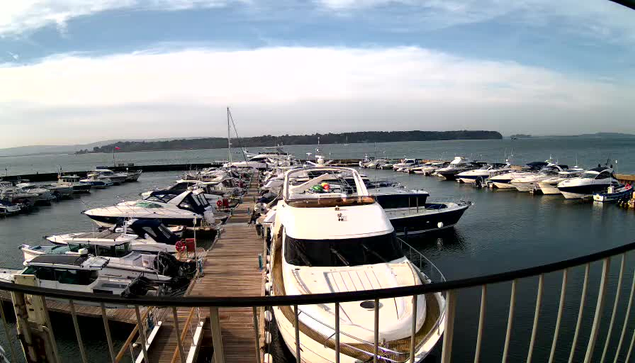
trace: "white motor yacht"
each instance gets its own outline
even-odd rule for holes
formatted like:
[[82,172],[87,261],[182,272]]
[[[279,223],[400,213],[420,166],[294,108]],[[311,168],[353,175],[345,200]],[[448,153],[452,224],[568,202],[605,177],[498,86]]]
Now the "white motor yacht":
[[555,163],[549,163],[540,170],[537,174],[533,173],[526,175],[513,179],[510,183],[520,192],[533,192],[539,190],[539,183],[542,181],[555,176],[559,173],[566,170],[569,167],[565,165],[559,165]]
[[88,210],[82,212],[99,225],[107,228],[115,225],[126,219],[154,219],[159,220],[167,226],[179,225],[182,226],[194,226],[195,220],[198,225],[202,224],[215,225],[214,206],[210,204],[204,196],[202,190],[190,191],[189,190],[175,196],[174,194],[165,194],[161,195],[157,194],[147,199],[141,200],[123,202],[113,206]]
[[483,183],[493,176],[499,175],[511,171],[511,164],[508,162],[504,164],[498,163],[487,164],[477,169],[470,170],[459,173],[456,175],[456,179],[461,182],[468,184],[474,184],[478,182]]
[[108,259],[101,257],[91,257],[84,253],[80,255],[54,254],[37,256],[25,263],[26,267],[22,270],[9,270],[5,269],[0,271],[0,280],[7,282],[23,283],[40,287],[77,292],[114,295],[127,295],[134,289],[137,295],[145,295],[148,291],[148,286],[142,283],[137,285],[137,281],[125,278],[116,278],[102,275],[103,270],[110,263]]
[[[46,236],[46,240],[56,245],[73,245],[98,244],[103,242],[116,243],[130,243],[131,250],[136,252],[156,254],[160,252],[173,253],[177,252],[175,246],[181,239],[181,237],[157,220],[128,220],[121,226],[115,226],[101,231],[77,232]],[[178,231],[182,234],[183,228]]]
[[499,189],[516,189],[516,187],[510,183],[515,179],[535,174],[539,170],[549,163],[540,161],[538,162],[532,162],[527,164],[522,170],[518,171],[512,171],[504,173],[491,177],[490,180],[491,185]]
[[605,192],[609,186],[618,186],[619,183],[615,177],[611,168],[601,166],[585,171],[580,177],[572,178],[562,181],[557,185],[558,189],[566,199],[578,199],[591,198],[594,193]]
[[557,176],[553,176],[545,179],[539,182],[538,186],[541,192],[546,195],[561,195],[560,191],[557,186],[561,182],[565,180],[577,177],[579,177],[585,170],[576,166],[559,172]]
[[115,185],[119,185],[125,182],[128,177],[128,173],[116,173],[109,169],[102,167],[97,167],[89,176],[89,178],[92,173],[96,179],[103,180],[109,180]]
[[35,204],[40,204],[47,205],[51,203],[56,198],[51,191],[43,187],[43,186],[26,182],[16,184],[16,188],[26,193],[34,194],[38,195],[35,201]]
[[[418,285],[430,282],[429,278],[404,256],[390,221],[382,208],[368,192],[360,175],[353,168],[318,168],[287,171],[283,188],[283,198],[276,207],[269,278],[272,283],[271,295],[295,295],[346,292]],[[436,293],[419,297],[413,307],[412,297],[380,299],[377,307],[374,301],[340,303],[340,357],[335,356],[334,304],[298,305],[299,343],[296,339],[293,307],[277,306],[273,310],[278,332],[291,352],[295,354],[296,344],[300,344],[302,362],[340,362],[347,363],[373,361],[374,315],[377,308],[379,315],[379,350],[377,360],[406,362],[409,358],[413,316],[416,308],[415,361],[419,361],[429,354],[443,334],[445,301],[441,294]]]
[[405,158],[398,163],[394,163],[393,165],[393,169],[394,171],[398,171],[401,169],[407,168],[417,164],[420,162],[419,159]]
[[458,156],[452,160],[448,166],[441,168],[437,169],[434,174],[439,177],[449,181],[456,180],[458,174],[466,171],[475,169],[481,166],[482,163],[476,163],[464,157]]

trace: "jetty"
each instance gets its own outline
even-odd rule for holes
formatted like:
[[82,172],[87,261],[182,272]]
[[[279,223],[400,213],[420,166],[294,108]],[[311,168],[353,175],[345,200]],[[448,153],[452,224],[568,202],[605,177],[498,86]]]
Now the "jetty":
[[[255,362],[260,350],[261,341],[256,342],[256,329],[260,330],[258,336],[262,337],[262,323],[258,323],[258,329],[254,320],[254,308],[221,308],[217,309],[177,308],[175,321],[174,312],[164,314],[165,319],[161,321],[161,327],[153,338],[148,350],[150,361],[170,363],[181,362],[181,348],[187,357],[187,361],[196,361],[198,354],[206,355],[212,351],[212,346],[220,346],[226,362]],[[243,201],[235,207],[227,223],[223,225],[218,237],[203,258],[202,273],[192,281],[185,296],[209,297],[243,297],[264,295],[264,274],[259,265],[259,255],[263,253],[263,239],[259,237],[254,226],[248,224],[254,199],[258,193],[257,178],[253,178],[247,193],[243,197]],[[221,344],[214,344],[209,316],[219,321]],[[261,320],[261,314],[257,314],[257,319]],[[131,337],[137,334],[136,328]],[[128,344],[134,340],[129,338]]]

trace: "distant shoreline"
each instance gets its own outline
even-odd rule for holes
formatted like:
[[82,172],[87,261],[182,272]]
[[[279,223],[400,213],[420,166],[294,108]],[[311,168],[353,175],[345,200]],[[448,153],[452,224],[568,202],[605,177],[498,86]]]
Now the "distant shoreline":
[[[462,140],[480,140],[503,139],[503,135],[496,131],[476,130],[436,131],[426,131],[414,130],[412,131],[401,131],[381,132],[377,131],[302,135],[287,135],[275,136],[269,135],[232,139],[232,147],[243,148],[263,147],[281,145],[287,146],[291,145],[338,144],[348,144],[386,142],[431,141]],[[184,150],[199,150],[227,148],[227,138],[180,139],[163,141],[122,141],[94,148],[90,150],[86,149],[77,151],[76,154],[125,152]]]

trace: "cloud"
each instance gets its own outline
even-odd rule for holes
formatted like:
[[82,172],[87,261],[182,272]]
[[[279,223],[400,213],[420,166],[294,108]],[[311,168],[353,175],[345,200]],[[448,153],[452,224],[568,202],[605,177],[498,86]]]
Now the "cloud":
[[4,131],[0,136],[0,143],[11,145],[18,140],[35,142],[44,138],[82,137],[78,142],[116,137],[145,137],[196,136],[204,129],[207,136],[219,126],[210,126],[210,118],[222,123],[222,110],[227,105],[236,106],[238,115],[249,115],[250,122],[240,118],[243,132],[251,134],[337,131],[344,129],[423,129],[527,127],[532,128],[547,120],[546,127],[568,129],[571,125],[553,122],[562,118],[586,125],[610,119],[617,125],[628,125],[628,109],[631,86],[606,79],[578,78],[540,68],[524,66],[516,63],[474,60],[416,47],[379,48],[375,49],[282,47],[249,50],[192,49],[173,52],[148,51],[99,57],[71,54],[48,57],[35,65],[0,64],[0,120]]
[[208,8],[224,6],[231,2],[245,2],[238,0],[93,0],[89,1],[83,0],[20,0],[16,1],[3,1],[0,5],[0,37],[10,35],[18,35],[24,32],[41,28],[46,26],[53,25],[62,33],[66,32],[67,22],[71,19],[82,16],[86,16],[109,10],[133,9],[138,10],[157,10],[172,11],[196,8]]
[[392,20],[406,23],[408,29],[418,28],[439,29],[465,24],[479,23],[491,21],[507,21],[517,26],[522,24],[539,27],[549,27],[555,29],[567,28],[569,32],[606,40],[635,42],[635,12],[622,6],[607,0],[562,0],[558,1],[542,0],[521,0],[515,1],[493,0],[431,0],[427,1],[407,0],[315,0],[319,7],[340,14],[353,15],[378,8],[407,9],[407,16],[399,16]]

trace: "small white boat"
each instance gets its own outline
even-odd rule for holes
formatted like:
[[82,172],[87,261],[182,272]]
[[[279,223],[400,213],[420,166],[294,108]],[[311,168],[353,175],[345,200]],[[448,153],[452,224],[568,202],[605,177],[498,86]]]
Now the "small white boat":
[[126,177],[125,182],[134,182],[138,181],[139,178],[143,172],[142,170],[127,170],[126,173]]
[[128,173],[116,173],[109,169],[102,167],[96,167],[92,174],[96,179],[105,180],[109,180],[115,185],[119,185],[125,182],[129,176]]
[[542,193],[546,195],[561,195],[560,191],[557,186],[561,182],[568,179],[578,177],[585,171],[581,168],[576,166],[566,170],[564,170],[558,173],[558,176],[550,177],[539,182],[538,185]]
[[22,209],[20,205],[19,204],[15,204],[5,201],[0,200],[0,217],[2,217],[14,215],[20,213]]
[[98,174],[90,173],[92,174],[88,174],[87,178],[83,179],[82,178],[79,182],[83,184],[87,184],[91,186],[91,188],[100,189],[108,188],[109,187],[115,184],[109,179],[107,178],[99,178]]

